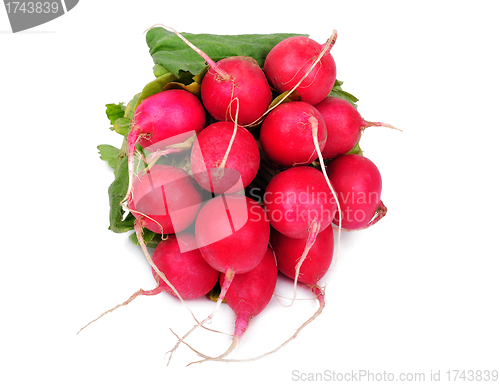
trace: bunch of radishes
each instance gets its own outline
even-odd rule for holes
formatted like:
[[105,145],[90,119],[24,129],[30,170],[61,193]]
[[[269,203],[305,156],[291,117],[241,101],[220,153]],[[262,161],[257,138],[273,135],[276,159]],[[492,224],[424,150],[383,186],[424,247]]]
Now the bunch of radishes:
[[[152,295],[165,291],[182,301],[202,297],[219,288],[214,311],[179,339],[177,346],[194,330],[210,320],[224,300],[236,314],[234,341],[225,353],[217,357],[202,355],[205,359],[223,360],[239,342],[251,319],[265,308],[273,296],[279,272],[294,281],[294,299],[298,283],[309,286],[320,302],[320,309],[308,322],[315,318],[324,307],[324,288],[318,283],[331,266],[334,248],[334,228],[351,230],[367,228],[384,216],[387,210],[381,200],[381,177],[376,165],[361,154],[357,145],[363,130],[370,125],[383,125],[363,120],[351,101],[330,94],[339,84],[336,80],[336,66],[330,51],[337,37],[336,30],[323,46],[304,35],[285,38],[271,49],[262,68],[253,57],[233,56],[215,62],[181,35],[174,31],[189,46],[206,60],[209,68],[195,82],[198,87],[167,80],[159,89],[136,103],[135,108],[127,113],[132,118],[126,132],[126,151],[121,151],[119,160],[128,160],[126,172],[122,171],[121,209],[133,215],[135,236],[149,262],[158,285],[155,290],[137,292],[127,303],[138,295]],[[147,246],[155,248],[151,258]]]

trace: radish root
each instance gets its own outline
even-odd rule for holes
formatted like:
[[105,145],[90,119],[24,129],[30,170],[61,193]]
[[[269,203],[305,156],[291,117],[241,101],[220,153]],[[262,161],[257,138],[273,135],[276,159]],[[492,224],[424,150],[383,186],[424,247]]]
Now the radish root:
[[342,226],[342,215],[339,201],[336,193],[332,186],[327,174],[326,169],[319,145],[317,132],[318,130],[318,120],[314,117],[310,117],[309,120],[312,126],[312,134],[314,143],[318,156],[320,163],[321,168],[326,181],[335,199],[337,207],[339,219],[339,223],[337,233],[338,239],[337,244],[338,242],[337,252],[336,250],[337,258],[338,259],[340,255],[340,237]]
[[363,120],[362,123],[361,131],[363,132],[366,128],[374,126],[382,127],[386,127],[392,129],[398,130],[398,131],[402,132],[402,130],[392,125],[384,123],[378,122],[371,122]]
[[224,282],[221,288],[221,292],[219,296],[215,306],[211,314],[200,323],[199,322],[190,329],[182,338],[178,338],[176,345],[169,351],[166,353],[170,353],[169,359],[167,365],[169,364],[173,354],[177,349],[182,342],[195,330],[199,327],[210,321],[218,310],[234,278],[235,273],[233,268],[226,269]]
[[316,296],[319,302],[319,307],[317,311],[306,321],[300,326],[292,336],[279,346],[273,350],[256,357],[244,359],[230,359],[215,357],[217,358],[212,358],[201,354],[185,342],[181,341],[192,350],[206,359],[204,360],[193,362],[187,365],[188,366],[195,363],[200,363],[209,360],[215,360],[223,362],[244,362],[255,361],[262,358],[272,354],[276,352],[282,348],[297,337],[300,332],[309,324],[317,318],[322,312],[325,306],[325,302],[324,295],[325,297],[324,289],[316,285],[308,285],[312,291]]
[[91,321],[79,330],[77,333],[78,334],[84,329],[91,324],[95,322],[101,318],[105,315],[112,312],[117,309],[123,306],[126,306],[136,298],[141,295],[152,296],[161,293],[165,289],[161,289],[159,283],[158,285],[155,289],[144,291],[146,290],[140,289],[136,292],[126,301],[118,305],[113,308],[108,310],[95,319]]

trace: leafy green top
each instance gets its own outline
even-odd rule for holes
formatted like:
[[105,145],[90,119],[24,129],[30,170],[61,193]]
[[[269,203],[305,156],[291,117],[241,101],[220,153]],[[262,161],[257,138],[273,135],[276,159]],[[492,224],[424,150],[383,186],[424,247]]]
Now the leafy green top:
[[[288,37],[300,35],[287,33],[265,34],[221,35],[181,33],[185,38],[208,55],[212,60],[217,61],[230,56],[252,56],[262,67],[269,51],[278,43]],[[200,56],[174,33],[160,27],[155,27],[147,32],[146,39],[154,63],[160,65],[172,74],[180,76],[182,71],[188,72],[194,75],[201,73],[206,66],[205,60]]]

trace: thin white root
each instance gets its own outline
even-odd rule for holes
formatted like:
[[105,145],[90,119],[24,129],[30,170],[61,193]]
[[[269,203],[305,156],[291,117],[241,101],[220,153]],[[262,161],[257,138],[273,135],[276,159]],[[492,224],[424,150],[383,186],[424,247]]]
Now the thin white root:
[[336,253],[336,259],[338,259],[340,255],[340,237],[342,226],[342,215],[339,201],[336,193],[332,186],[327,174],[326,169],[319,145],[318,138],[318,120],[314,117],[310,117],[309,120],[312,126],[312,134],[315,147],[317,152],[323,174],[330,190],[334,197],[336,202],[338,213],[339,218],[338,231],[338,239],[337,244],[338,242]]
[[77,335],[83,330],[91,324],[97,321],[105,315],[110,313],[119,308],[127,305],[140,295],[155,295],[161,292],[160,286],[158,283],[158,285],[155,289],[146,291],[142,289],[140,289],[136,292],[126,301],[108,310],[100,315],[100,316],[93,320],[88,323],[77,332]]
[[211,320],[218,310],[224,298],[226,293],[230,286],[233,280],[235,275],[234,270],[230,268],[226,271],[224,284],[222,285],[221,292],[219,296],[215,306],[211,314],[205,319],[201,323],[199,322],[190,329],[182,338],[178,338],[178,340],[174,348],[169,351],[170,354],[167,365],[168,366],[173,355],[181,343],[183,343],[186,338],[195,330],[199,327],[203,325]]
[[401,132],[404,131],[392,125],[384,123],[378,122],[371,122],[363,120],[363,126],[361,127],[361,131],[364,131],[366,128],[374,126],[381,127],[385,127],[396,130],[397,130]]
[[[231,138],[224,156],[219,168],[224,169],[230,152],[237,133],[238,128],[238,124],[239,106],[239,100],[237,97],[234,99],[236,102],[236,117],[234,123],[234,129]],[[223,172],[222,170],[222,174],[223,176]],[[232,104],[232,100],[231,103],[229,104]]]
[[[298,335],[304,328],[318,317],[322,312],[325,306],[324,297],[324,287],[323,289],[318,286],[310,286],[313,291],[316,295],[320,305],[317,311],[305,322],[300,326],[292,336],[283,343],[273,350],[256,357],[244,359],[229,359],[223,358],[217,359],[217,361],[224,362],[246,362],[255,361],[262,358],[272,354],[276,352],[295,339]],[[207,360],[203,360],[197,362],[201,363]],[[182,342],[187,345],[183,340]],[[192,350],[192,348],[188,345]]]
[[294,302],[297,296],[297,288],[298,280],[300,273],[300,269],[310,250],[314,244],[318,235],[320,230],[321,223],[316,217],[311,223],[309,227],[309,235],[306,241],[306,245],[305,246],[302,254],[297,263],[295,267],[295,272],[293,288],[293,296],[290,303],[287,305],[282,305],[285,307],[290,307]]

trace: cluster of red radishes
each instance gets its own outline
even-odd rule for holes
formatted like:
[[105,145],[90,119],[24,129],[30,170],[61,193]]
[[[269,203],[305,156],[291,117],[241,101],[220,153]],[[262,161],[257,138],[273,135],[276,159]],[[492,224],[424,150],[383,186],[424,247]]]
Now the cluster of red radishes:
[[[154,294],[165,291],[184,301],[205,296],[219,284],[220,292],[213,313],[180,338],[177,346],[195,329],[210,320],[223,300],[236,312],[234,340],[228,350],[218,357],[202,356],[206,359],[223,360],[238,343],[252,318],[261,312],[273,297],[278,271],[294,281],[294,289],[299,283],[309,286],[320,302],[319,315],[324,305],[324,290],[318,283],[331,266],[334,247],[334,229],[363,229],[377,222],[387,210],[381,201],[381,176],[376,166],[360,154],[347,154],[358,142],[362,132],[368,125],[381,125],[365,121],[350,102],[338,97],[328,96],[336,81],[336,66],[330,51],[336,39],[336,32],[322,45],[305,36],[294,36],[281,41],[269,52],[262,70],[253,58],[241,56],[229,57],[216,62],[204,56],[210,67],[201,81],[201,98],[184,89],[169,89],[147,97],[137,107],[128,137],[129,187],[122,203],[135,217],[135,228],[139,242],[152,267],[158,285],[156,289],[138,294]],[[144,228],[164,236],[151,257],[142,236]],[[142,150],[136,160],[138,144]]]

